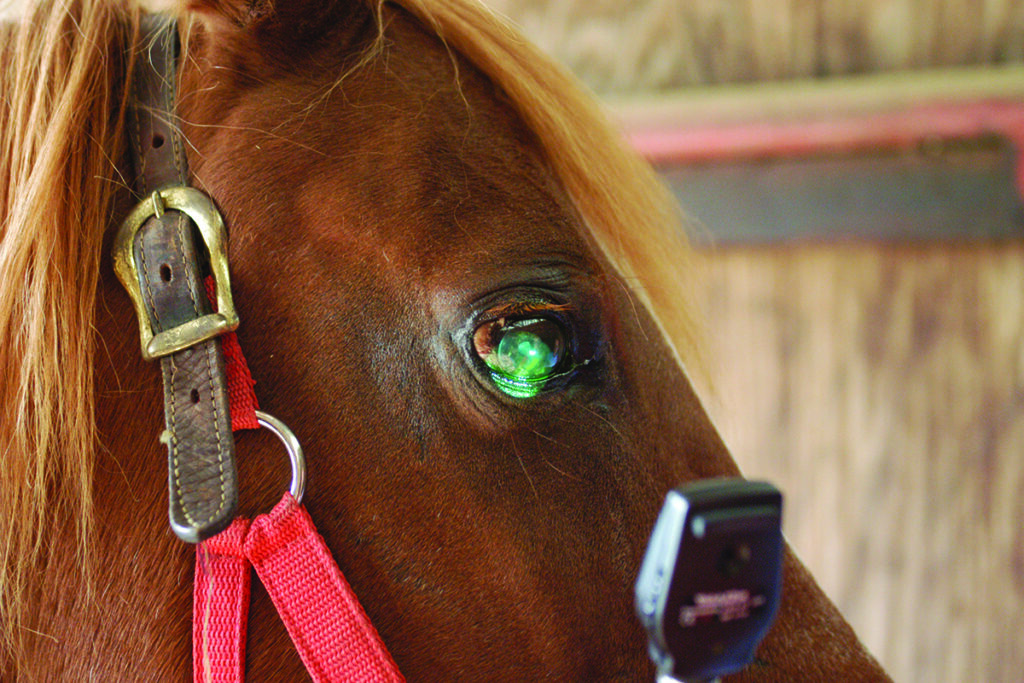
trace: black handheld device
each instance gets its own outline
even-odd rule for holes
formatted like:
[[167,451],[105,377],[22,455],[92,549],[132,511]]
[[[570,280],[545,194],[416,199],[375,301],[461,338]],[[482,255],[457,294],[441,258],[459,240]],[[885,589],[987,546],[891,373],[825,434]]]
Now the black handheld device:
[[655,525],[636,585],[636,612],[649,634],[649,650],[660,676],[686,681],[710,680],[742,669],[753,660],[755,649],[769,628],[777,610],[781,588],[782,539],[781,526],[782,494],[771,484],[734,478],[703,480],[670,491]]

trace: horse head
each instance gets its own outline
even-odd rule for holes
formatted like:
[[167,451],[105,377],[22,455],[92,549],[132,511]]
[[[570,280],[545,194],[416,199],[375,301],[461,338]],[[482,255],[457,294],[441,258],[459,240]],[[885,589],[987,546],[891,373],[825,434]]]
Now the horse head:
[[[633,585],[651,527],[666,491],[684,481],[739,473],[682,369],[693,343],[683,306],[687,255],[666,196],[565,75],[486,11],[462,0],[403,0],[389,4],[351,0],[191,0],[179,9],[183,46],[176,117],[185,139],[194,185],[214,199],[229,226],[233,293],[242,323],[238,331],[264,407],[288,423],[303,442],[310,472],[306,506],[402,671],[411,680],[649,680],[653,675],[642,631],[633,613]],[[91,596],[41,599],[51,612],[27,618],[26,627],[61,639],[34,638],[26,671],[162,678],[179,676],[188,655],[188,553],[166,531],[162,457],[156,438],[162,411],[155,370],[139,360],[130,306],[104,261],[99,288],[96,420],[101,446],[95,471],[94,572],[79,579],[72,562],[47,564],[48,591],[93,584]],[[886,680],[884,675],[798,561],[787,551],[780,616],[743,680]],[[269,508],[285,484],[283,456],[271,438],[246,432],[237,443],[243,513]],[[248,669],[254,680],[296,680],[302,669],[264,595],[256,594],[250,621]],[[127,191],[117,192],[119,210],[129,203]]]

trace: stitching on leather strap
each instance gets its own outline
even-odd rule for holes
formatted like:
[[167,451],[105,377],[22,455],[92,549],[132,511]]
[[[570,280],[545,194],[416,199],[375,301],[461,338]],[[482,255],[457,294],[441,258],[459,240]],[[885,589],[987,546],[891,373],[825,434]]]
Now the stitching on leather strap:
[[130,123],[134,131],[132,138],[136,152],[136,157],[139,161],[140,167],[137,171],[137,182],[141,191],[141,194],[146,195],[148,191],[146,179],[146,161],[141,136],[141,125],[139,119],[139,114],[137,106],[132,108],[132,112],[130,116]]
[[175,357],[171,355],[162,362],[165,376],[165,387],[168,383],[171,388],[165,393],[169,396],[168,415],[170,438],[168,446],[171,451],[172,466],[174,474],[173,478],[176,496],[182,512],[189,524],[197,526],[196,520],[191,515],[188,506],[184,504],[184,497],[181,485],[181,478],[177,430],[177,398],[174,389],[176,382],[176,375],[178,370]]
[[197,317],[202,315],[199,304],[196,288],[200,283],[200,279],[194,270],[194,262],[186,255],[184,247],[185,239],[184,231],[188,223],[187,217],[183,214],[179,214],[176,221],[175,229],[175,233],[177,237],[177,248],[186,272],[186,281],[188,285],[188,292],[192,305],[193,311]]
[[142,271],[147,297],[147,305],[148,311],[154,322],[158,327],[162,327],[153,292],[147,258],[145,249],[139,249],[141,264],[142,262]]
[[211,404],[214,415],[215,432],[217,441],[218,462],[220,485],[220,503],[216,511],[211,514],[207,521],[211,520],[223,510],[226,500],[224,462],[224,447],[222,433],[220,428],[221,420],[218,410],[217,401],[213,399],[216,390],[213,369],[214,361],[212,357],[216,350],[214,343],[204,343],[206,350],[206,360],[208,383],[210,390]]

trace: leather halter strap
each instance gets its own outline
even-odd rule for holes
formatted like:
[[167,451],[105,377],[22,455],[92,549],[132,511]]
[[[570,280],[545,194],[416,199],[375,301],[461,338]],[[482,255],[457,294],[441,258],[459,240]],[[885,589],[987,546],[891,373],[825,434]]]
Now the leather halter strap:
[[[165,429],[160,439],[168,447],[169,517],[173,532],[186,542],[197,543],[225,529],[235,517],[238,493],[224,359],[219,338],[204,338],[193,331],[202,327],[207,337],[234,328],[224,323],[214,330],[206,329],[211,320],[225,318],[213,312],[203,284],[205,264],[216,262],[224,265],[221,280],[217,282],[217,303],[230,302],[225,253],[209,253],[226,249],[226,244],[211,243],[206,224],[196,227],[195,213],[162,198],[186,192],[199,195],[195,190],[183,190],[188,185],[189,174],[183,141],[174,120],[178,41],[175,23],[152,16],[142,18],[142,52],[136,56],[133,76],[133,94],[128,114],[130,146],[135,169],[135,190],[142,202],[134,213],[143,216],[141,226],[127,233],[121,259],[114,255],[119,277],[123,270],[135,276],[138,282],[124,282],[135,301],[143,337],[143,355],[159,356],[164,385]],[[154,352],[151,342],[147,351],[147,324],[150,337],[155,340],[176,336],[178,343]],[[197,233],[202,235],[207,248],[205,253],[197,249]],[[211,202],[200,195],[219,223]]]
[[[230,294],[226,229],[210,198],[187,186],[189,175],[182,141],[172,116],[176,88],[177,36],[174,23],[149,16],[142,19],[143,53],[136,55],[128,120],[139,203],[124,221],[114,241],[114,269],[136,307],[144,358],[161,358],[167,427],[161,438],[168,448],[171,527],[181,539],[198,545],[194,593],[193,671],[196,680],[206,683],[243,683],[251,565],[256,568],[314,682],[351,681],[355,683],[404,683],[401,674],[301,503],[305,470],[297,440],[280,421],[257,411],[252,379],[232,330],[239,324]],[[237,409],[236,430],[263,425],[278,434],[289,450],[293,468],[293,486],[270,515],[234,521],[237,493],[230,405]],[[196,232],[202,237],[212,277],[204,279],[202,255],[197,248]],[[204,285],[211,286],[217,310],[213,311]],[[229,357],[225,364],[221,334]]]

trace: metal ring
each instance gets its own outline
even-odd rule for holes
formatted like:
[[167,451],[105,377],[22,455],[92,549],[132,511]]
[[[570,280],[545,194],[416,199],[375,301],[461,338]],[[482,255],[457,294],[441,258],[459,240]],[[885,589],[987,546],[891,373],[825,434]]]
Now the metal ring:
[[301,503],[305,491],[306,469],[302,448],[300,443],[293,433],[282,421],[267,413],[256,410],[255,414],[259,424],[273,433],[284,444],[289,456],[292,472],[292,477],[289,492],[296,501]]

